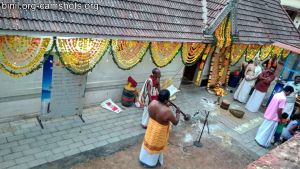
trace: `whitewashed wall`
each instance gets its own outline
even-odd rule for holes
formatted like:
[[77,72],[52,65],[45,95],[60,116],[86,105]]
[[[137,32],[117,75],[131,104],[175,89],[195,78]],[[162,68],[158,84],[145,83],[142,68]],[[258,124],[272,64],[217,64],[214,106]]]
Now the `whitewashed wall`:
[[[123,88],[127,81],[127,77],[131,76],[136,79],[140,88],[144,81],[150,74],[155,65],[151,61],[149,52],[145,55],[144,60],[131,70],[125,71],[118,68],[113,61],[109,52],[109,50],[100,62],[88,76],[84,100],[84,106],[98,105],[103,100],[107,98],[111,98],[116,101],[120,101]],[[19,79],[12,78],[0,72],[0,121],[4,121],[9,120],[23,118],[27,116],[32,116],[40,112],[41,101],[40,97],[41,93],[42,77],[42,69],[30,75]],[[180,54],[178,54],[171,64],[161,69],[162,73],[162,79],[171,77],[177,74],[177,75],[173,81],[175,86],[179,87],[184,67],[181,60]]]

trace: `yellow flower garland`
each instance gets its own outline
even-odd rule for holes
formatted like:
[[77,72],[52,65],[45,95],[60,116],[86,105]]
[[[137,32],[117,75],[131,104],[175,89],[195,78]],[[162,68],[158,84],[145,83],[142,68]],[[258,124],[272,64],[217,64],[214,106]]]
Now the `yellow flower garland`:
[[151,42],[151,52],[152,60],[156,66],[160,67],[164,67],[170,63],[174,58],[180,49],[182,44],[183,43],[173,42]]
[[263,45],[260,50],[260,58],[262,61],[266,59],[271,53],[273,49],[273,46],[271,45]]
[[124,70],[130,69],[136,65],[141,61],[147,50],[149,45],[149,42],[137,41],[117,40],[112,40],[111,45],[112,43],[112,47],[113,57],[115,62],[118,66],[120,68]]
[[73,73],[76,74],[84,74],[94,68],[96,64],[100,61],[102,57],[105,53],[109,45],[109,40],[101,40],[86,38],[74,38],[70,39],[57,39],[58,48],[57,51],[61,60],[61,61],[66,67],[68,69]]
[[256,55],[260,50],[261,46],[256,44],[252,44],[248,45],[248,46],[246,54],[246,61],[248,61],[253,60]]
[[215,47],[212,47],[209,43],[209,46],[208,44],[203,54],[200,65],[199,64],[199,69],[197,75],[195,83],[196,86],[200,86],[200,81],[202,72],[206,61],[207,57],[211,51],[213,51]]
[[280,57],[283,50],[283,49],[276,46],[275,45],[272,51],[272,55],[277,55],[277,57]]
[[200,43],[192,43],[186,42],[188,43],[183,43],[182,52],[182,59],[183,63],[187,65],[191,65],[195,63],[198,59],[204,50],[206,46],[206,44]]
[[23,69],[27,69],[29,68],[36,67],[40,62],[47,49],[51,46],[50,39],[48,38],[36,38],[21,36],[0,36],[0,48],[2,57],[1,61],[3,65],[4,66],[15,71],[19,71]]
[[233,65],[238,62],[245,53],[248,47],[248,45],[244,44],[233,44],[231,50],[231,65]]
[[290,51],[283,49],[281,55],[283,59],[284,57],[284,59],[289,55]]
[[231,44],[232,39],[231,38],[231,21],[230,16],[227,16],[220,24],[215,31],[215,35],[217,42],[217,47],[221,48],[220,49],[224,47],[229,47]]

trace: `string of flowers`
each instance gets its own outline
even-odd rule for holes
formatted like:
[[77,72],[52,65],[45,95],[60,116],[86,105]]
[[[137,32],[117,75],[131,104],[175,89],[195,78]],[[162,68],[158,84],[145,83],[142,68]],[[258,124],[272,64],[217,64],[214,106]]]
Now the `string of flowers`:
[[232,66],[234,66],[237,62],[238,64],[238,62],[245,53],[247,51],[248,45],[244,44],[233,44],[231,48],[231,59],[230,61]]
[[47,59],[52,51],[55,45],[55,41],[53,41],[53,43],[51,45],[50,51],[49,49],[45,54],[44,52],[43,59],[42,58],[41,62],[25,71],[21,72],[13,70],[6,68],[6,66],[4,64],[0,62],[0,70],[3,72],[7,75],[12,77],[17,78],[23,77],[29,75],[43,67],[42,66]]
[[174,42],[151,42],[150,48],[150,52],[151,56],[153,62],[156,66],[161,68],[166,66],[171,63],[180,50],[182,45],[182,43]]
[[273,55],[277,55],[275,56],[280,57],[282,53],[283,49],[276,46],[275,45],[271,53]]
[[101,59],[102,57],[106,52],[109,47],[110,40],[102,40],[86,38],[73,38],[71,39],[57,39],[57,45],[55,45],[56,52],[62,64],[72,73],[78,75],[82,75],[92,70]]
[[261,46],[256,44],[249,44],[247,49],[246,51],[246,55],[245,59],[247,62],[251,60],[253,60],[260,50]]
[[289,56],[290,51],[283,49],[281,55],[281,56],[283,59],[287,58],[288,54]]
[[215,37],[217,45],[217,47],[221,48],[230,46],[232,41],[231,32],[231,22],[230,15],[228,15],[220,24],[215,31],[214,37]]
[[200,86],[202,72],[206,62],[208,55],[212,53],[213,50],[214,52],[215,46],[214,46],[210,44],[208,45],[207,46],[202,56],[201,63],[199,65],[199,70],[198,70],[196,79],[195,84],[196,86]]
[[195,64],[200,58],[200,57],[203,53],[207,45],[202,43],[194,43],[186,42],[188,43],[183,43],[182,48],[182,56],[181,54],[183,64],[186,66],[191,66]]
[[112,40],[111,43],[111,47],[112,51],[113,59],[115,63],[119,68],[123,70],[127,70],[131,69],[139,63],[141,62],[149,46],[149,42],[137,41],[117,40]]
[[0,36],[0,49],[1,63],[0,67],[1,71],[8,75],[12,77],[19,78],[28,75],[41,68],[41,63],[43,60],[43,55],[50,53],[51,50],[46,53],[46,51],[53,47],[51,38],[37,38],[22,36],[6,36]]
[[259,56],[262,61],[266,59],[267,57],[268,59],[268,57],[271,53],[274,47],[273,45],[263,45],[260,50],[260,56]]

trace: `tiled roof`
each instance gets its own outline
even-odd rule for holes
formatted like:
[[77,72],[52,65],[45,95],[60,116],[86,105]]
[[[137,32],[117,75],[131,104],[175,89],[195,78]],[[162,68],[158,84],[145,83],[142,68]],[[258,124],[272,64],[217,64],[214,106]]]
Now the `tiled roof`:
[[239,42],[252,43],[260,43],[264,44],[274,42],[272,41],[277,41],[289,44],[300,46],[300,36],[299,32],[295,27],[290,19],[288,15],[282,7],[279,1],[269,0],[239,0],[238,2],[236,14],[237,27],[237,31],[239,39]]
[[208,26],[214,21],[221,12],[226,5],[228,4],[228,0],[207,0],[208,17],[208,23],[207,21]]
[[[108,36],[140,38],[178,39],[181,40],[204,40],[203,34],[202,3],[198,0],[93,0],[89,1],[85,0],[25,0],[19,2],[39,4],[51,4],[51,9],[43,9],[29,10],[13,9],[9,10],[0,8],[0,30],[21,31],[26,31],[44,33],[67,33],[76,35],[81,34],[88,34],[97,36]],[[74,10],[65,8],[59,9],[59,5],[65,3],[75,3],[82,8]],[[90,3],[98,4],[99,10],[89,9],[84,9],[85,4]],[[15,0],[6,0],[7,3],[11,3]]]

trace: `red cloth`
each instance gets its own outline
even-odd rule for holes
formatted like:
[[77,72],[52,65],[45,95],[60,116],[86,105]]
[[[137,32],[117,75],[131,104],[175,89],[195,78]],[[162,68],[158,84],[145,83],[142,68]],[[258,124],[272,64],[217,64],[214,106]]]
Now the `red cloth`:
[[[152,75],[150,75],[150,77],[152,81],[152,85],[155,89],[153,90],[157,89],[158,91],[158,85],[159,85],[157,81],[157,78]],[[155,96],[151,96],[151,100],[158,100],[158,95],[153,95]]]
[[275,74],[269,70],[265,70],[267,71],[264,71],[259,75],[255,85],[255,89],[261,92],[267,92],[268,89],[271,83],[275,78]]
[[128,78],[128,82],[130,82],[134,88],[135,87],[137,86],[137,82],[130,76]]

